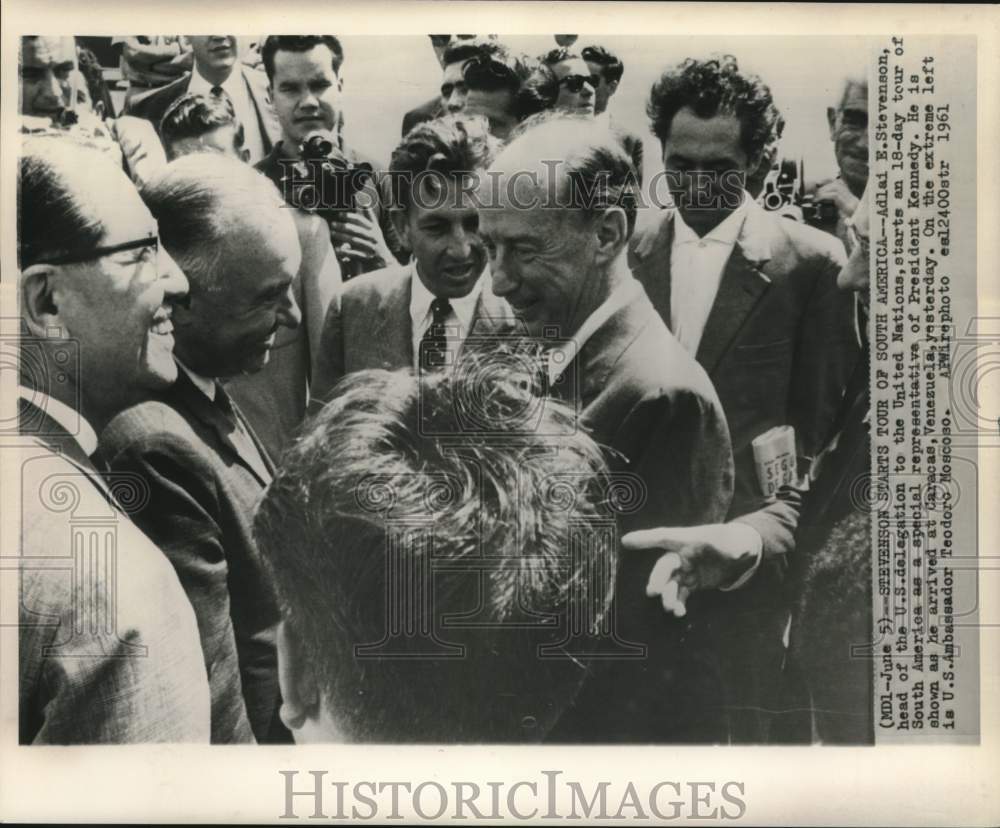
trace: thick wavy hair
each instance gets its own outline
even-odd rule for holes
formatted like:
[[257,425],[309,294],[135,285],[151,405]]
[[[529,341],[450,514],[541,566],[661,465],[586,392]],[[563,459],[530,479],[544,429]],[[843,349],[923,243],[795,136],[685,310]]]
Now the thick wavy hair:
[[499,142],[490,135],[485,118],[457,113],[419,124],[406,135],[393,151],[390,162],[390,179],[392,183],[392,199],[394,207],[405,209],[411,205],[414,194],[412,187],[414,182],[431,183],[431,179],[457,179],[488,167],[499,148]]
[[721,113],[734,115],[740,120],[742,145],[749,157],[757,157],[779,139],[784,126],[784,120],[774,103],[770,89],[758,76],[740,71],[736,58],[730,54],[703,60],[688,58],[675,67],[665,71],[653,85],[647,105],[647,114],[650,119],[652,132],[663,144],[669,136],[673,119],[679,110],[689,106],[700,118],[709,118]]
[[328,708],[348,738],[358,741],[427,742],[539,741],[574,699],[586,675],[579,651],[568,652],[565,634],[586,617],[598,625],[610,606],[616,567],[616,549],[605,518],[605,462],[598,446],[577,425],[574,411],[537,394],[516,352],[467,347],[453,370],[420,374],[369,370],[348,375],[286,453],[256,515],[254,530],[260,553],[274,580],[285,620],[303,656],[313,667]]

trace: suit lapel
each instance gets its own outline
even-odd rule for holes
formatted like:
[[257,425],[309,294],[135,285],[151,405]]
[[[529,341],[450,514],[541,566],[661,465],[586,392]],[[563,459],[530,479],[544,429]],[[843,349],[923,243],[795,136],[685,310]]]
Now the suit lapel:
[[672,209],[663,212],[658,228],[638,239],[633,251],[635,276],[642,284],[653,306],[659,313],[665,324],[670,328],[671,312],[671,259],[674,230],[673,220],[675,213]]
[[[179,368],[178,377],[168,393],[196,419],[214,432],[223,449],[240,462],[258,478],[262,485],[267,485],[272,477],[264,459],[264,449],[258,445],[259,452],[254,452],[247,446],[234,425],[225,415],[222,410],[194,385],[183,368]],[[252,434],[242,417],[236,410],[248,434]]]
[[35,439],[54,453],[59,454],[93,479],[96,485],[107,494],[108,490],[107,482],[103,478],[91,459],[84,451],[75,437],[68,432],[65,428],[43,410],[24,398],[18,400],[19,422],[32,422],[31,430],[22,433]]
[[759,270],[758,263],[749,261],[738,242],[725,266],[719,289],[708,317],[698,349],[696,359],[710,376],[738,336],[741,329],[754,308],[769,288],[771,280]]
[[412,335],[412,325],[409,314],[409,307],[412,273],[412,267],[404,270],[401,277],[393,282],[378,304],[373,325],[374,340],[379,362],[390,369],[395,369],[402,363],[408,367],[412,367],[414,362]]
[[281,137],[281,127],[269,97],[266,82],[255,71],[244,69],[242,74],[255,108],[257,115],[265,153],[270,153]]

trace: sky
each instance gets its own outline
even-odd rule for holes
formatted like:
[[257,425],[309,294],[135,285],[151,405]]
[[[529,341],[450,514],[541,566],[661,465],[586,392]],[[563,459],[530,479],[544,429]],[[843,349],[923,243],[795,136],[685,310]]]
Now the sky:
[[[779,153],[784,157],[804,160],[806,182],[833,177],[836,168],[826,120],[826,108],[835,101],[844,77],[864,69],[867,52],[864,38],[836,37],[679,37],[614,35],[595,40],[592,36],[581,37],[575,49],[596,41],[618,54],[626,69],[617,93],[608,107],[616,122],[645,138],[645,176],[654,175],[661,168],[659,143],[651,136],[644,108],[651,85],[664,69],[688,57],[704,57],[720,52],[736,55],[741,67],[760,75],[769,86],[787,123]],[[383,165],[399,138],[403,113],[436,95],[441,73],[428,39],[423,36],[361,36],[342,36],[346,59],[342,71],[344,86],[345,133],[348,144]],[[556,46],[550,36],[499,36],[513,48],[536,56]]]

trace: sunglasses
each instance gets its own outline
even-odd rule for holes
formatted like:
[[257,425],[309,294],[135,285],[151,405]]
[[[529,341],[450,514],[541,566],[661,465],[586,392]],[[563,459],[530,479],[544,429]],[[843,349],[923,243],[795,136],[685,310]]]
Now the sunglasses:
[[58,256],[39,259],[36,263],[41,264],[60,265],[75,264],[93,261],[115,253],[138,249],[149,249],[152,255],[147,255],[143,257],[144,262],[155,258],[159,248],[159,240],[157,236],[153,235],[113,245],[99,247],[84,251],[74,251]]
[[462,69],[463,77],[467,79],[471,76],[475,79],[495,79],[500,81],[517,83],[517,74],[513,67],[490,56],[478,55],[470,58],[464,63]]
[[573,93],[579,93],[585,84],[589,84],[595,91],[598,86],[600,81],[597,75],[586,76],[580,75],[570,75],[561,79],[559,83],[569,91]]

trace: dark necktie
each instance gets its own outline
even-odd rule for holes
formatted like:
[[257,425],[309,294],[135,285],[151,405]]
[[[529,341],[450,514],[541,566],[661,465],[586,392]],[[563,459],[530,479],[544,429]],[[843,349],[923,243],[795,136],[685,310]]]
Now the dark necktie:
[[421,370],[430,371],[443,369],[448,362],[447,355],[448,345],[447,332],[445,323],[452,311],[452,306],[447,298],[435,298],[431,304],[432,320],[422,339],[420,346],[419,363]]

